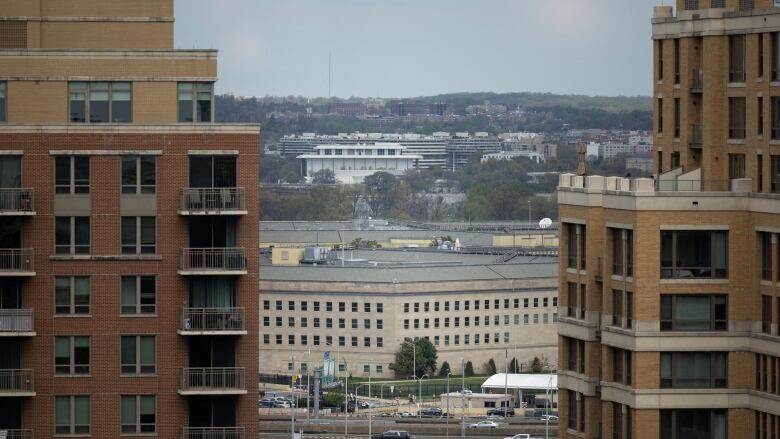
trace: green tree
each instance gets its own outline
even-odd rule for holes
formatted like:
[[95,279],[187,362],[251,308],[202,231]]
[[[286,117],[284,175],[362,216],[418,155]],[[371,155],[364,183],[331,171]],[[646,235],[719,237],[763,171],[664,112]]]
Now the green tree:
[[345,395],[340,392],[328,392],[323,395],[321,400],[323,407],[343,407],[345,400]]
[[318,171],[312,174],[312,183],[317,185],[324,184],[336,184],[336,178],[334,172],[330,169],[326,168]]
[[541,361],[538,357],[534,357],[531,364],[531,372],[534,373],[541,373],[543,370],[543,366]]
[[509,366],[509,372],[512,373],[520,373],[519,363],[518,362],[516,358],[513,358],[510,363]]
[[451,369],[449,364],[447,361],[443,362],[439,370],[439,376],[444,377],[451,373]]
[[497,370],[496,365],[494,359],[491,358],[487,363],[487,371],[488,375],[493,375],[497,373]]
[[464,374],[466,377],[470,377],[475,375],[473,365],[471,361],[467,361],[464,367]]
[[[419,338],[414,341],[406,341],[402,343],[395,355],[395,362],[389,366],[397,375],[409,377],[414,376],[419,378],[426,374],[430,376],[434,374],[436,370],[437,354],[436,349],[428,339],[424,338]],[[416,359],[416,370],[414,367]]]

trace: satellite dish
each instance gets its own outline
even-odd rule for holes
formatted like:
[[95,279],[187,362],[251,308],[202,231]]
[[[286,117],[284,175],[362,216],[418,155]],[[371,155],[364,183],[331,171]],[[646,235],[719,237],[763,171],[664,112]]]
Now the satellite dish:
[[543,219],[539,221],[539,228],[542,229],[547,229],[552,226],[553,223],[551,219],[549,218],[543,218]]

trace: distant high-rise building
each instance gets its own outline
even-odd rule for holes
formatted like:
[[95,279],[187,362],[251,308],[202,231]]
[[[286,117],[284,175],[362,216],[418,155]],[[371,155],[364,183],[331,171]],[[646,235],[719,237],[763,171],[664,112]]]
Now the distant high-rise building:
[[173,0],[7,0],[0,3],[0,437],[14,439],[86,436],[101,438],[150,436],[189,439],[240,439],[257,437],[258,327],[258,126],[214,124],[214,84],[217,79],[216,50],[173,50]]
[[656,7],[652,22],[654,46],[654,133],[653,146],[655,178],[639,179],[561,174],[558,195],[561,226],[559,293],[563,309],[559,324],[560,438],[677,439],[777,438],[780,430],[780,215],[780,96],[775,86],[780,74],[780,2],[768,0],[677,0],[675,14],[671,5]]

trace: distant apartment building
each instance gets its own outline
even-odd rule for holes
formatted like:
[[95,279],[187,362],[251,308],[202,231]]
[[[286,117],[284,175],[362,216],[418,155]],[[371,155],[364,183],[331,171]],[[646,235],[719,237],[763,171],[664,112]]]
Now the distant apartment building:
[[336,102],[330,104],[330,113],[337,114],[342,116],[351,117],[355,117],[365,115],[367,112],[367,108],[366,104],[358,102]]
[[501,151],[501,142],[498,137],[492,136],[485,132],[477,132],[472,135],[466,132],[459,132],[448,139],[446,148],[448,156],[448,169],[454,171],[466,165],[473,158],[480,158],[483,154],[492,153],[497,153]]
[[485,163],[491,160],[505,161],[522,158],[528,159],[538,164],[545,162],[546,158],[541,154],[535,152],[523,151],[501,151],[503,152],[485,154],[481,157],[480,162]]
[[627,171],[631,169],[637,169],[648,175],[652,174],[654,170],[653,163],[653,158],[652,154],[644,154],[642,155],[635,155],[626,157],[625,168]]
[[780,434],[780,163],[780,99],[775,82],[780,79],[780,2],[767,0],[677,0],[673,6],[656,6],[652,20],[654,127],[653,151],[655,179],[561,175],[558,193],[561,234],[559,285],[561,313],[559,325],[560,438],[667,439],[774,439]]
[[497,135],[500,140],[503,151],[510,151],[531,152],[543,155],[545,161],[551,158],[557,158],[557,144],[548,142],[543,134],[520,132],[522,133],[504,133]]
[[173,49],[173,0],[9,0],[0,2],[0,437],[14,439],[58,437],[136,437],[236,439],[257,438],[258,266],[257,254],[259,126],[214,124],[214,84],[217,79],[217,51]]
[[312,181],[317,174],[325,169],[333,172],[337,183],[348,184],[355,184],[362,183],[364,178],[377,172],[385,172],[395,175],[403,175],[406,171],[416,168],[416,164],[423,156],[407,153],[406,148],[399,144],[385,143],[374,143],[370,144],[340,145],[320,145],[315,147],[314,153],[301,155],[296,158],[303,160],[306,172],[305,177],[307,181]]

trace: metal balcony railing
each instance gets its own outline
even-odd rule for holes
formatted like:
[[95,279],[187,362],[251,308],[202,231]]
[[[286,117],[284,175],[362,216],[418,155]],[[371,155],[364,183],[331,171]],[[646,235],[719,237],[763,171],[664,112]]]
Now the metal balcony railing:
[[703,126],[700,124],[693,124],[691,132],[691,138],[688,145],[692,148],[701,148],[703,144]]
[[32,309],[0,309],[0,334],[4,333],[33,332],[34,330],[34,314]]
[[32,213],[34,212],[34,191],[31,189],[5,188],[0,188],[0,213],[17,213],[21,214]]
[[0,249],[0,273],[5,272],[34,272],[34,266],[33,249],[5,248]]
[[182,439],[245,439],[245,431],[244,427],[184,427],[182,434]]
[[246,271],[246,261],[244,248],[232,247],[234,248],[183,248],[181,254],[180,269],[185,272],[196,271],[215,271],[219,272],[230,271]]
[[246,390],[245,381],[245,369],[233,367],[209,367],[205,368],[183,368],[181,375],[181,390],[187,392],[216,392],[223,391],[227,392],[236,391],[242,391]]
[[0,393],[29,393],[34,392],[34,383],[33,376],[34,374],[32,369],[0,369]]
[[704,80],[703,69],[692,69],[692,80],[690,90],[693,93],[702,93],[704,88]]
[[179,211],[182,213],[212,213],[216,214],[233,211],[246,211],[246,197],[244,188],[185,188],[181,190]]
[[183,308],[181,322],[181,330],[186,331],[244,331],[245,313],[244,308]]
[[0,428],[0,438],[11,439],[34,439],[34,435],[32,430],[4,429]]

